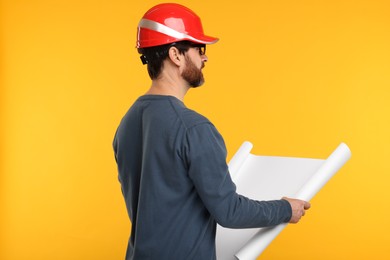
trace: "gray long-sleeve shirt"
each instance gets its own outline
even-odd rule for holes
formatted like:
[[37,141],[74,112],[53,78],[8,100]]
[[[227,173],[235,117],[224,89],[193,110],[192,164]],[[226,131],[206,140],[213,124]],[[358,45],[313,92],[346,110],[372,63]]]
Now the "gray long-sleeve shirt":
[[189,109],[179,100],[172,96],[144,95],[136,101],[123,118],[117,130],[113,143],[119,174],[119,179],[132,226],[127,252],[126,259],[194,259],[211,260],[216,258],[215,251],[216,222],[223,226],[233,228],[250,228],[276,225],[290,220],[292,212],[289,203],[283,200],[261,202],[249,199],[236,193],[236,188],[231,179],[226,162],[226,148],[222,137],[212,123],[205,117]]

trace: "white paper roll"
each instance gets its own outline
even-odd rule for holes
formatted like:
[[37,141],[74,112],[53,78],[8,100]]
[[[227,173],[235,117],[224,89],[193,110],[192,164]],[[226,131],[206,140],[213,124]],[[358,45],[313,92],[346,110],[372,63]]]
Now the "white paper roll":
[[[318,159],[264,156],[260,156],[249,154],[253,146],[250,142],[244,142],[237,152],[232,158],[229,164],[229,170],[232,175],[233,180],[236,184],[238,193],[253,199],[260,200],[266,200],[279,199],[284,196],[302,199],[308,201],[314,196],[345,163],[350,158],[351,153],[347,145],[343,143],[325,160]],[[217,248],[217,260],[230,260],[234,259],[249,260],[256,259],[282,230],[288,225],[282,224],[277,226],[269,228],[245,229],[229,229],[218,226],[216,242]]]
[[[351,156],[350,150],[346,144],[341,143],[316,172],[305,184],[294,197],[304,200],[310,201],[314,196],[330,179],[349,159]],[[236,257],[241,260],[253,260],[257,258],[273,240],[288,224],[282,224],[271,228],[264,228],[259,231],[236,253]]]

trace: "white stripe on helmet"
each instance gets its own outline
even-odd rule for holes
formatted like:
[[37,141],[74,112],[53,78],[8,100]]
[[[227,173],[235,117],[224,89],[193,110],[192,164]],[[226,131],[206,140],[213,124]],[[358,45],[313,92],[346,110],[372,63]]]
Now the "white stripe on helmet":
[[169,36],[180,40],[188,40],[204,44],[211,44],[216,42],[219,40],[215,40],[210,42],[197,39],[187,34],[179,32],[169,27],[157,22],[151,20],[145,19],[141,19],[140,23],[139,21],[138,27],[143,28],[149,29]]

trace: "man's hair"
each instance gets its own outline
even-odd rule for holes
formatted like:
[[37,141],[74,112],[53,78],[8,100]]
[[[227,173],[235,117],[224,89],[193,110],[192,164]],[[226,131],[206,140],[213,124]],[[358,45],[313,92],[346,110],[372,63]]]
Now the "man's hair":
[[187,52],[192,45],[192,43],[188,41],[182,41],[178,42],[162,45],[151,47],[138,49],[138,53],[142,54],[141,59],[145,64],[146,62],[149,75],[152,80],[157,79],[161,72],[163,68],[163,62],[168,56],[169,49],[174,46],[178,49],[180,54]]

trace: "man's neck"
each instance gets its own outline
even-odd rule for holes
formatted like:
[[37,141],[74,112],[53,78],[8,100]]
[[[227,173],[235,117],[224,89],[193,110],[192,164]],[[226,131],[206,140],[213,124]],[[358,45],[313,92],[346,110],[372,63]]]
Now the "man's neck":
[[152,81],[152,84],[150,88],[146,93],[146,94],[151,95],[166,95],[173,96],[177,98],[182,101],[184,101],[184,98],[189,88],[183,84],[181,84],[182,82],[175,81],[169,78],[163,77]]

